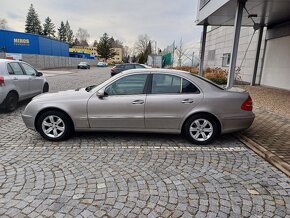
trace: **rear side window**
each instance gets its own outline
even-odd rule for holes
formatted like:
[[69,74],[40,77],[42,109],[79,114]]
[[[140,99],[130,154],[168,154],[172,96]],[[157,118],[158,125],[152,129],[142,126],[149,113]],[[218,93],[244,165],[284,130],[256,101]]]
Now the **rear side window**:
[[180,93],[181,85],[181,78],[176,76],[159,74],[155,74],[153,75],[152,86],[152,94],[157,94],[174,93]]
[[200,93],[199,89],[193,84],[187,80],[186,79],[182,79],[182,93],[192,93],[196,94]]
[[125,70],[134,69],[135,68],[134,65],[128,64],[130,65],[125,65]]
[[144,66],[140,65],[135,65],[136,70],[137,69],[140,69],[143,68],[141,69],[146,68]]
[[22,69],[18,63],[11,63],[8,65],[10,65],[15,75],[24,75],[24,73]]
[[155,74],[153,75],[152,84],[152,94],[168,94],[177,93],[175,94],[184,93],[199,94],[200,92],[199,90],[194,84],[187,80],[177,76],[161,74]]

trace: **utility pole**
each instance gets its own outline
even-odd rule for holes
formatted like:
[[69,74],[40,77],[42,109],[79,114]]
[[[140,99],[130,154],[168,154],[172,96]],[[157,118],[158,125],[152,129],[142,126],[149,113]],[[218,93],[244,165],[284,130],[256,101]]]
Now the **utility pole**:
[[194,56],[195,52],[193,50],[192,57],[192,68],[194,64]]

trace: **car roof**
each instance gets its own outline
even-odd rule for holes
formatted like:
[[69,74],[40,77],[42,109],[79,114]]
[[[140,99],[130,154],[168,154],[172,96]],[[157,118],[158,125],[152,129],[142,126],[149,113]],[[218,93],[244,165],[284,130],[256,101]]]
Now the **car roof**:
[[172,74],[172,73],[186,76],[190,75],[190,72],[178,70],[172,69],[168,69],[152,68],[143,68],[141,69],[134,69],[123,71],[122,74],[127,75],[127,74],[138,73],[150,72],[159,73],[165,73]]
[[0,59],[0,63],[4,63],[17,62],[23,62],[21,61],[8,59]]

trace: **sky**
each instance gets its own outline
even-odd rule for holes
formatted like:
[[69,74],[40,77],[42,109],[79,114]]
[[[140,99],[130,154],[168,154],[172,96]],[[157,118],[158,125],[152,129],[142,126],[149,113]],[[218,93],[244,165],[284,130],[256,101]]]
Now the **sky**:
[[107,0],[13,0],[0,0],[0,18],[5,18],[8,22],[8,26],[11,30],[20,31],[24,31],[27,12],[31,2],[37,11],[42,24],[47,16],[51,18],[56,27],[60,27],[60,22],[68,20],[75,34],[79,27],[87,29],[90,34],[89,42],[93,42],[95,39],[99,39],[105,32],[117,39],[121,40],[124,44],[132,47],[137,40],[139,35],[146,34],[153,40],[157,41],[157,47],[162,49],[171,44],[175,40],[177,45],[182,37],[184,44],[191,49],[196,48],[201,36],[201,27],[195,25],[198,1],[199,0]]

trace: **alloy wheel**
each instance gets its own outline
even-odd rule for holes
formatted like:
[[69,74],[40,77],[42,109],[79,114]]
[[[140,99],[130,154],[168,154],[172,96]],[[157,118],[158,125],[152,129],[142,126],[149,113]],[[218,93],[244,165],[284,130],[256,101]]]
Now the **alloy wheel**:
[[191,137],[197,141],[203,142],[208,140],[212,136],[214,129],[213,131],[213,126],[211,122],[206,119],[197,119],[193,121],[190,127],[190,133]]
[[42,122],[42,129],[45,135],[51,138],[57,138],[63,135],[65,131],[65,124],[63,120],[59,117],[55,115],[48,115],[50,116],[45,117]]

